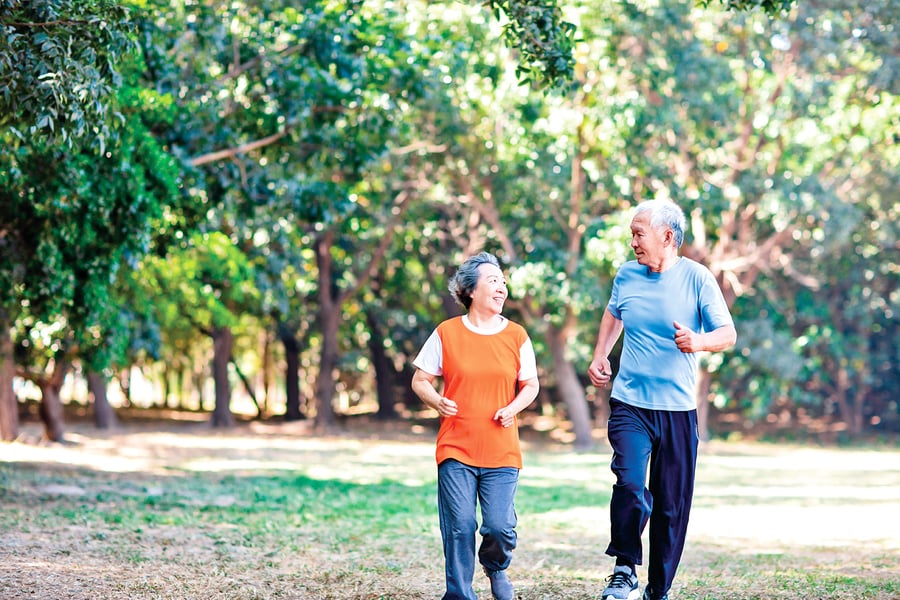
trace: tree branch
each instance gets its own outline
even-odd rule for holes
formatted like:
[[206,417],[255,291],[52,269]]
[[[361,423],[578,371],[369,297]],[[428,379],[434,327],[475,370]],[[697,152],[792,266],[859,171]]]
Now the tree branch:
[[407,190],[403,190],[398,195],[394,204],[393,215],[386,227],[385,233],[373,253],[369,262],[356,279],[355,284],[348,288],[339,296],[338,304],[342,303],[345,299],[354,296],[372,278],[394,238],[394,227],[401,221],[412,194]]
[[212,152],[194,158],[189,161],[190,166],[199,166],[220,160],[237,156],[271,144],[283,138],[289,134],[287,129],[277,133],[255,141],[246,143],[236,147]]
[[55,21],[39,22],[10,22],[5,24],[8,26],[34,28],[47,28],[56,26],[79,25],[89,25],[90,21],[80,20],[53,20]]

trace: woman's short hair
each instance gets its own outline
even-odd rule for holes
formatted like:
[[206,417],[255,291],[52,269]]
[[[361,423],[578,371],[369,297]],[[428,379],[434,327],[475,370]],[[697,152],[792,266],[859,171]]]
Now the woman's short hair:
[[472,301],[472,294],[476,287],[480,276],[479,267],[484,264],[491,264],[495,266],[500,267],[499,261],[494,255],[487,252],[481,252],[478,254],[470,257],[461,264],[452,278],[449,283],[449,290],[455,300],[467,310],[470,308]]
[[656,228],[663,226],[667,226],[673,231],[676,247],[680,248],[683,242],[686,224],[684,213],[681,208],[672,201],[655,199],[641,202],[637,207],[635,214],[639,214],[643,212],[650,211],[650,223],[651,227]]

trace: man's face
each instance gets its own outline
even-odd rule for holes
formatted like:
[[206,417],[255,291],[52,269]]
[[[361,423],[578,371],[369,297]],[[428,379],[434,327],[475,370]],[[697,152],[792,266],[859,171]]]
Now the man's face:
[[669,229],[665,227],[653,228],[650,224],[651,214],[648,210],[635,216],[631,224],[632,238],[631,245],[638,263],[648,267],[652,270],[660,270],[666,257],[666,245]]

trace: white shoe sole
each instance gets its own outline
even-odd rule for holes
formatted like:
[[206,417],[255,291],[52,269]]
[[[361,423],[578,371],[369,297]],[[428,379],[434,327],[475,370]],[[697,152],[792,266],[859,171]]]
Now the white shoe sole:
[[[630,592],[626,600],[639,600],[641,596],[640,593],[640,589],[635,589]],[[613,595],[608,595],[604,596],[601,596],[601,600],[623,600],[614,597]]]

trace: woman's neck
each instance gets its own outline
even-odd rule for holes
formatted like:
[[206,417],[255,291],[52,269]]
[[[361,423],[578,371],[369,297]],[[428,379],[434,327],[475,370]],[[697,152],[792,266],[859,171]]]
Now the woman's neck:
[[498,313],[491,311],[479,311],[472,306],[467,314],[469,322],[474,326],[483,329],[490,329],[499,325],[502,320],[502,316]]

